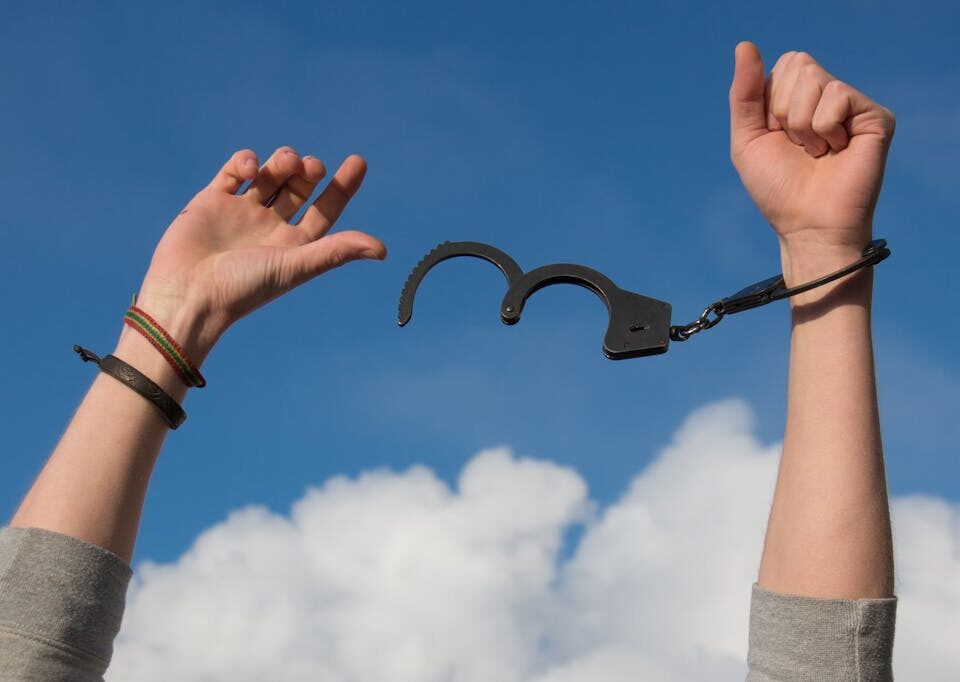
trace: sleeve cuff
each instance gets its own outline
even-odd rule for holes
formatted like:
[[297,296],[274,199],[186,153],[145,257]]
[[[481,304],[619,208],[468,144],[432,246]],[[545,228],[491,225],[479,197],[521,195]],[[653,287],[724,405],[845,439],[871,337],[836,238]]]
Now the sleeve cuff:
[[891,663],[897,601],[896,597],[877,599],[825,599],[781,594],[763,589],[755,584],[752,593],[748,663],[750,671],[749,682],[798,680],[859,679],[881,681],[893,679]]
[[108,663],[112,655],[113,641],[120,628],[125,602],[126,591],[132,572],[127,563],[107,550],[72,537],[41,529],[6,527],[0,530],[0,629],[72,649]]

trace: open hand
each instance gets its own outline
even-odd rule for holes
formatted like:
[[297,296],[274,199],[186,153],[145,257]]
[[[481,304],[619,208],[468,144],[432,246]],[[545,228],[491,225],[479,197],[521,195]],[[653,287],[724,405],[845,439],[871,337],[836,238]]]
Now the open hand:
[[[139,294],[139,305],[169,330],[199,363],[226,328],[239,318],[309,279],[355,259],[383,259],[387,253],[383,244],[375,238],[355,230],[327,234],[361,184],[367,167],[359,155],[347,158],[315,202],[309,206],[298,224],[290,222],[326,173],[322,161],[310,156],[301,157],[289,147],[280,147],[260,169],[254,151],[237,151],[206,188],[196,195],[167,230],[156,249]],[[253,180],[245,194],[235,194],[246,180]]]
[[735,73],[730,92],[731,128],[731,157],[747,190],[780,239],[787,284],[792,285],[791,277],[811,277],[855,259],[871,238],[873,213],[882,183],[885,161],[896,123],[892,113],[842,81],[836,79],[807,54],[795,51],[782,55],[765,81],[761,57],[753,43],[745,42],[737,45]]

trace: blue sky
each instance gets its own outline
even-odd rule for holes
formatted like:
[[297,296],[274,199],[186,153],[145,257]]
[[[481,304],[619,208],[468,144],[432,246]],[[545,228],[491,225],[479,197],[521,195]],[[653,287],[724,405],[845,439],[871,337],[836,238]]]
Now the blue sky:
[[874,231],[889,240],[894,254],[876,273],[875,331],[890,489],[897,494],[920,492],[960,501],[958,317],[953,296],[960,204],[960,46],[960,7],[953,3],[863,2],[793,5],[729,3],[507,3],[301,3],[25,4],[5,9],[0,28],[0,138],[7,170],[2,181],[5,373],[0,511],[10,515],[60,433],[93,375],[69,350],[74,342],[107,353],[120,329],[122,314],[167,223],[236,148],[251,147],[264,157],[282,143],[334,163],[356,151],[369,161],[368,181],[340,224],[378,234],[391,250],[386,263],[361,263],[330,274],[261,310],[229,332],[203,367],[210,385],[187,398],[188,423],[167,441],[149,496],[136,557],[167,561],[180,554],[200,531],[249,502],[284,512],[309,484],[381,466],[399,469],[422,462],[450,480],[478,449],[502,445],[577,468],[600,503],[612,501],[694,408],[726,397],[743,397],[756,411],[761,438],[775,442],[782,432],[788,331],[786,304],[737,316],[662,357],[611,363],[599,352],[607,314],[589,291],[557,286],[538,293],[515,328],[497,321],[504,279],[486,263],[463,260],[441,266],[424,282],[412,323],[401,331],[395,324],[397,298],[409,268],[442,239],[487,241],[509,252],[524,268],[568,260],[597,268],[626,288],[672,302],[677,321],[694,317],[707,303],[779,270],[775,240],[742,189],[727,156],[727,93],[736,41],[757,41],[769,67],[784,50],[807,49],[833,72],[894,110],[899,121]]

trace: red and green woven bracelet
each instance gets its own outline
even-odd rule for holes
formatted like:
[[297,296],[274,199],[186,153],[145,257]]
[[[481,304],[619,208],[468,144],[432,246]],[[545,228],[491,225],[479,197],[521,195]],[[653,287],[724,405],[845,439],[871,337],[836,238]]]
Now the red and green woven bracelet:
[[145,337],[163,356],[173,368],[188,387],[202,387],[206,385],[206,381],[197,368],[188,358],[186,354],[176,341],[147,313],[133,304],[124,315],[124,323],[132,327]]

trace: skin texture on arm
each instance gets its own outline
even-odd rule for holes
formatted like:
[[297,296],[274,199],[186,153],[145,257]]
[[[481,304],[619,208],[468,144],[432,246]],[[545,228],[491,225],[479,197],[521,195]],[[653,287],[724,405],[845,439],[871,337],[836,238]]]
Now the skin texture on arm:
[[[383,259],[387,253],[382,243],[365,233],[346,231],[327,234],[363,181],[367,166],[361,157],[349,156],[297,225],[289,222],[326,173],[322,162],[312,156],[301,157],[290,148],[279,148],[261,169],[253,151],[238,151],[167,229],[156,249],[138,296],[138,305],[156,319],[199,366],[226,329],[243,316],[293,288],[333,268],[358,259]],[[12,519],[10,526],[54,531],[96,544],[130,562],[149,479],[168,429],[156,407],[108,375],[98,374],[69,426]],[[147,375],[180,403],[188,390],[163,357],[138,333],[125,326],[113,354]],[[244,195],[235,194],[247,179],[253,181]]]
[[[792,325],[786,433],[758,578],[759,585],[768,590],[804,596],[848,599],[886,597],[893,595],[892,544],[875,384],[871,329],[872,270],[865,271],[791,299]],[[886,156],[895,128],[893,114],[848,85],[834,78],[807,54],[791,52],[782,56],[766,79],[760,55],[754,45],[742,42],[737,48],[734,80],[730,91],[732,159],[747,190],[779,237],[785,282],[790,287],[829,273],[856,260],[871,238],[873,214],[881,186]]]

